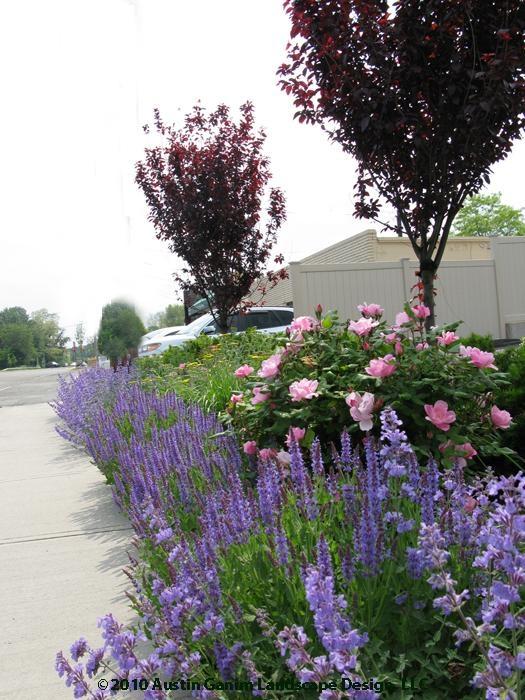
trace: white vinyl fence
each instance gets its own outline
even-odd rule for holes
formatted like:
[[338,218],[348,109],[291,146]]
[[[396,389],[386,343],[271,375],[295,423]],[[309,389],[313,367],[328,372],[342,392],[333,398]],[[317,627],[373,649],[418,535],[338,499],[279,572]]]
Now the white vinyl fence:
[[[525,335],[525,238],[492,238],[492,260],[443,261],[438,271],[436,306],[436,323],[443,324],[461,320],[460,334],[465,335],[470,333],[491,334],[496,338],[517,338]],[[358,318],[357,305],[365,301],[380,303],[385,310],[385,318],[391,322],[412,294],[410,290],[417,280],[418,263],[404,259],[398,262],[375,262],[354,264],[308,265],[292,262],[289,267],[292,284],[295,315],[311,315],[319,302],[325,310],[337,310],[341,319]]]

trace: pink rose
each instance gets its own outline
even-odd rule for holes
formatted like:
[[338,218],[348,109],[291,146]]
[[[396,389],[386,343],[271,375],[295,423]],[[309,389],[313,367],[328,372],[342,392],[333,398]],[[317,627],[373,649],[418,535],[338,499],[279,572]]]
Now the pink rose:
[[370,317],[380,317],[384,313],[384,309],[378,304],[374,303],[369,304],[365,302],[362,304],[357,306],[358,310],[360,311],[363,316]]
[[426,419],[439,429],[446,432],[450,429],[450,425],[456,420],[456,415],[454,411],[448,409],[448,404],[441,400],[437,400],[434,405],[425,404],[424,408],[427,415]]
[[288,434],[285,442],[289,447],[293,441],[300,442],[304,437],[306,433],[306,429],[298,427],[291,427]]
[[369,318],[362,317],[357,321],[351,321],[347,329],[353,332],[359,336],[364,336],[370,334],[373,328],[378,325],[379,321],[373,321]]
[[468,442],[463,444],[456,444],[456,450],[460,452],[462,457],[466,459],[471,459],[478,454],[471,444]]
[[385,341],[390,343],[394,343],[397,342],[398,338],[397,334],[394,332],[392,332],[392,333],[385,335]]
[[473,365],[479,368],[489,368],[498,369],[494,364],[494,357],[493,353],[483,351],[476,347],[466,346],[460,345],[459,355],[463,357],[468,357]]
[[277,451],[275,449],[271,448],[264,448],[260,450],[259,455],[260,459],[264,461],[267,461],[273,458],[277,455]]
[[271,378],[275,376],[279,373],[281,361],[281,356],[278,354],[274,354],[267,359],[262,362],[260,370],[258,372],[258,376],[265,378]]
[[412,321],[406,312],[403,311],[396,314],[395,321],[395,326],[399,327],[405,325],[412,323]]
[[495,428],[502,429],[509,429],[512,418],[511,414],[508,411],[499,409],[496,405],[492,406],[490,414],[491,420]]
[[254,387],[252,391],[253,391],[253,397],[250,402],[254,405],[267,401],[270,397],[270,394],[265,386],[264,388],[258,387]]
[[244,378],[248,376],[254,372],[254,368],[246,364],[241,366],[234,372],[235,376],[240,378]]
[[436,341],[438,345],[446,346],[450,345],[458,340],[459,340],[459,336],[452,331],[443,331],[440,335],[436,337]]
[[178,368],[182,370],[186,368],[186,363],[180,363],[178,367]]
[[244,453],[248,455],[253,455],[257,453],[257,445],[256,441],[252,440],[251,440],[244,442],[243,449]]
[[361,395],[357,392],[351,392],[345,399],[346,404],[350,407],[350,416],[357,422],[359,422],[360,429],[364,431],[371,430],[373,425],[372,414],[374,403],[374,395],[368,391]]
[[300,316],[293,320],[290,326],[290,330],[293,332],[299,332],[310,331],[314,329],[316,325],[316,322],[314,318],[307,316]]
[[297,402],[307,399],[311,399],[319,394],[317,390],[319,383],[317,380],[309,380],[305,378],[291,384],[289,388],[289,392],[292,401]]
[[424,350],[429,348],[429,345],[426,341],[418,343],[415,347],[415,349],[419,351]]
[[234,404],[236,404],[242,401],[243,399],[243,395],[241,394],[232,394],[230,398],[230,401]]
[[388,354],[382,358],[372,359],[369,364],[369,366],[365,368],[365,372],[371,376],[378,378],[388,377],[394,373],[396,369],[394,355]]
[[431,312],[429,308],[424,304],[420,304],[413,307],[412,306],[412,310],[417,318],[422,319],[429,317]]

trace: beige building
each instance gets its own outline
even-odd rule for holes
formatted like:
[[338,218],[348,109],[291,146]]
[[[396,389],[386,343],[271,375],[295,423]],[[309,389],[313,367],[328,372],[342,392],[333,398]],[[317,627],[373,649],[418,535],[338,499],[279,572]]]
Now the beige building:
[[[360,263],[391,262],[397,262],[405,258],[411,261],[416,261],[416,257],[408,238],[378,236],[374,229],[368,229],[360,233],[347,238],[291,264],[294,265],[340,265]],[[491,238],[456,238],[452,237],[448,240],[444,255],[443,261],[489,260],[492,256],[491,247]],[[293,306],[293,297],[291,276],[287,279],[280,282],[272,289],[267,292],[261,304],[271,306]],[[253,294],[249,297],[258,304],[260,301],[260,295]]]

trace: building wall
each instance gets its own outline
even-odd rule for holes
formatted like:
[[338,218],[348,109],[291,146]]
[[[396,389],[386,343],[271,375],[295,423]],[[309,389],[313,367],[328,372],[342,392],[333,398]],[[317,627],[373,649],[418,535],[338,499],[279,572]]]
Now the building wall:
[[269,289],[261,300],[261,293],[257,291],[258,282],[252,286],[252,291],[245,299],[254,303],[259,306],[291,306],[293,301],[292,287],[291,278],[278,281],[275,287]]
[[300,264],[312,264],[316,265],[323,264],[354,263],[374,261],[374,250],[376,233],[373,229],[369,229],[337,243],[302,259]]
[[[467,260],[484,260],[491,259],[491,239],[481,238],[456,238],[452,237],[448,239],[443,258],[443,260],[454,260],[458,261]],[[405,238],[389,237],[379,237],[375,236],[373,254],[369,261],[394,261],[406,258],[416,261],[416,257],[409,240]]]

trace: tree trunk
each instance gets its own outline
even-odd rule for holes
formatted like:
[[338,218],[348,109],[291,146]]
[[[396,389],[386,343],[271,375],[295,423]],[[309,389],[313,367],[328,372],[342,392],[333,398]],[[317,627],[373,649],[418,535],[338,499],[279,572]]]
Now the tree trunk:
[[220,333],[223,334],[227,334],[229,331],[228,315],[219,314],[217,317],[216,322]]
[[434,261],[420,261],[420,277],[423,284],[423,302],[430,310],[430,315],[426,318],[425,323],[426,331],[430,330],[431,326],[435,326],[435,310],[434,287],[434,278],[436,269]]

